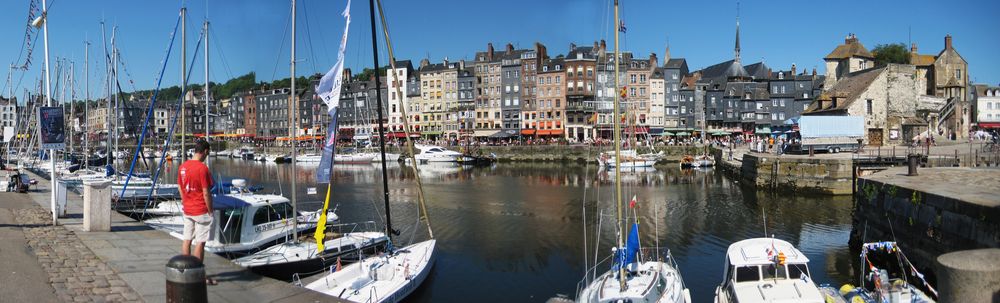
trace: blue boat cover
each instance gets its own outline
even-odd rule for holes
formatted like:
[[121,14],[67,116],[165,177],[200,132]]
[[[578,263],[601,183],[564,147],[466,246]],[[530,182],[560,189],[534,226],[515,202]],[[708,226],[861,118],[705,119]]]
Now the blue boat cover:
[[241,208],[249,206],[250,204],[243,200],[236,197],[231,196],[227,195],[215,195],[212,202],[213,209],[217,210],[221,210]]

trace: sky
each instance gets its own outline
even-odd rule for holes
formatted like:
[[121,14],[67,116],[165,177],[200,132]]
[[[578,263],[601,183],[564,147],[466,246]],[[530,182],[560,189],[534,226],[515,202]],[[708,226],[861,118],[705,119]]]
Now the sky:
[[[210,21],[210,80],[218,82],[253,71],[259,81],[287,78],[290,73],[290,1],[266,0],[196,0],[182,1],[50,0],[49,22],[50,61],[54,84],[58,57],[74,62],[77,96],[84,97],[85,41],[90,41],[90,90],[93,99],[103,96],[104,66],[101,20],[106,24],[108,44],[112,27],[117,26],[117,46],[121,51],[124,69],[120,72],[124,90],[155,88],[181,6],[187,6],[187,40],[189,65],[205,17]],[[944,35],[952,34],[955,47],[969,64],[969,73],[974,82],[1000,85],[1000,17],[1000,1],[906,1],[751,1],[743,0],[739,10],[743,64],[749,64],[763,60],[770,68],[788,70],[793,63],[801,70],[824,70],[822,58],[853,32],[869,50],[882,43],[917,43],[921,54],[936,54],[943,49]],[[546,45],[550,56],[566,53],[570,44],[592,45],[595,40],[606,39],[610,47],[613,41],[611,0],[526,0],[480,1],[444,0],[410,1],[386,0],[384,4],[396,59],[443,61],[470,60],[491,41],[497,50],[510,42],[517,48],[531,48],[536,41]],[[662,59],[668,43],[672,58],[686,58],[692,71],[733,58],[737,1],[622,1],[621,16],[628,31],[622,35],[621,48],[644,58],[654,52]],[[297,76],[326,72],[335,62],[338,45],[344,26],[341,14],[347,0],[298,0],[297,27]],[[6,43],[0,49],[0,57],[8,64],[24,64],[23,44],[30,0],[6,0],[0,10],[0,35]],[[344,64],[356,72],[373,65],[368,1],[356,0],[351,3],[352,20]],[[36,40],[30,69],[12,73],[14,94],[23,97],[25,89],[35,90],[43,65],[42,38]],[[162,78],[162,87],[179,85],[181,40],[179,32]],[[204,83],[203,48],[193,67],[190,83]],[[380,37],[380,65],[389,62]],[[12,84],[3,79],[3,96]]]

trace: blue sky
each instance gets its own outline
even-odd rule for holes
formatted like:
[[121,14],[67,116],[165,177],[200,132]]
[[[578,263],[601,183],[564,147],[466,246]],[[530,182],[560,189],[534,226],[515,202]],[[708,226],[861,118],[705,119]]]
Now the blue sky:
[[[127,70],[138,89],[153,88],[180,6],[188,6],[189,61],[206,12],[212,24],[211,77],[216,82],[254,70],[260,82],[289,76],[289,1],[269,0],[202,0],[178,1],[50,0],[50,61],[58,57],[75,60],[78,80],[77,94],[82,96],[84,39],[91,40],[91,92],[99,97],[104,66],[97,61],[102,52],[100,21],[119,26],[119,44]],[[943,47],[943,36],[952,34],[956,48],[970,64],[970,76],[978,83],[1000,84],[1000,33],[1000,1],[907,1],[847,1],[832,2],[776,0],[772,1],[742,1],[740,15],[743,62],[747,64],[763,60],[774,69],[787,69],[794,63],[801,69],[823,69],[822,58],[852,32],[870,49],[880,43],[915,41],[923,54],[937,54]],[[490,41],[499,50],[508,42],[525,49],[537,41],[546,45],[551,55],[566,53],[570,43],[589,45],[602,38],[611,43],[609,0],[402,1],[388,0],[384,2],[397,58],[432,61],[470,59]],[[621,47],[644,57],[655,51],[661,58],[669,39],[672,57],[686,57],[692,70],[733,58],[736,1],[622,1],[622,17],[628,29]],[[346,0],[299,0],[298,33],[298,75],[321,73],[333,65],[343,25],[340,15]],[[356,71],[372,65],[368,0],[355,0],[345,64]],[[20,53],[29,1],[7,0],[0,11],[0,34],[7,42],[0,50],[5,65],[15,61]],[[26,72],[15,72],[13,81],[19,95],[37,79],[42,66],[41,38],[37,41],[32,67]],[[179,38],[163,80],[164,87],[179,84]],[[204,82],[202,58],[197,60],[191,83]]]

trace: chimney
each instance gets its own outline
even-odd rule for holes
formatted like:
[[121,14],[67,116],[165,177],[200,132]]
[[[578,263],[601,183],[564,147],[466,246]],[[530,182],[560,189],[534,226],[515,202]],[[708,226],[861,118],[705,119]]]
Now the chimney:
[[814,67],[812,70],[812,75],[814,79],[817,75],[817,69]]
[[347,79],[348,80],[343,82],[349,82],[351,78],[352,74],[351,69],[349,68],[345,68],[343,69],[343,73],[342,75],[343,79]]
[[511,43],[507,43],[506,48],[505,50],[508,55],[513,52],[514,49],[512,44]]
[[845,40],[845,44],[847,44],[856,43],[857,41],[856,35],[852,33],[848,35]]
[[547,48],[542,44],[538,42],[536,42],[536,46],[537,58],[539,60],[544,60],[548,59],[547,50]]
[[606,46],[606,42],[603,38],[601,41],[600,39],[600,47],[602,51],[606,51],[607,47]]
[[443,60],[443,65],[445,68],[449,68],[449,61],[447,57],[446,56]]
[[593,45],[593,49],[598,49],[599,46],[597,41],[594,41]]
[[952,49],[953,47],[952,40],[952,36],[949,34],[945,36],[945,49],[948,50]]
[[795,64],[793,63],[791,67],[791,73],[793,76],[797,74],[797,69]]
[[911,43],[911,50],[910,48],[911,53],[916,53],[918,52],[918,48],[916,43]]
[[466,68],[466,61],[463,59],[459,61],[459,69],[461,70],[465,70]]
[[658,65],[658,59],[656,54],[655,53],[651,53],[649,57],[649,63],[651,68],[656,68]]
[[494,49],[492,43],[488,43],[487,52],[487,61],[492,61],[493,59],[494,53]]

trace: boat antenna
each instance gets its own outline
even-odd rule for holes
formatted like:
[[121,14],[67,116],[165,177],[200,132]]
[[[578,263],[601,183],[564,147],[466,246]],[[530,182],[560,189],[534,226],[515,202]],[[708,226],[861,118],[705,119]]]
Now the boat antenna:
[[[380,79],[378,72],[380,66],[378,59],[377,32],[375,16],[375,4],[373,0],[369,0],[370,8],[371,29],[373,56],[375,89],[376,97],[376,103],[378,115],[378,128],[381,164],[381,171],[385,212],[385,216],[386,236],[391,240],[392,236],[395,232],[392,227],[392,222],[390,218],[390,212],[389,193],[387,175],[387,167],[385,151],[385,131],[383,127],[383,107],[381,93]],[[398,81],[394,62],[392,62],[392,79],[386,79],[389,81],[393,81],[394,85]],[[398,91],[396,96],[401,96],[400,101],[403,95]],[[392,57],[390,52],[390,61],[395,61]],[[405,111],[403,115],[405,121]],[[380,2],[379,7],[381,13]],[[388,35],[386,39],[388,43]],[[400,108],[404,107],[401,104]],[[409,139],[407,134],[407,141]]]
[[766,215],[766,211],[765,213],[762,207],[763,228],[764,230],[764,236],[767,237],[767,226]]

